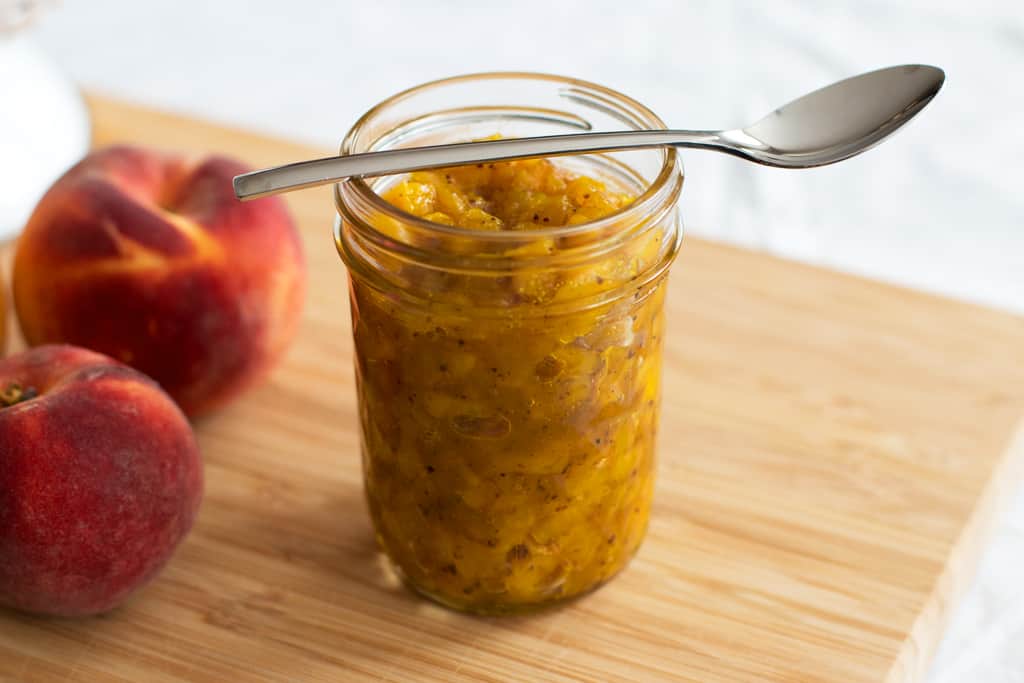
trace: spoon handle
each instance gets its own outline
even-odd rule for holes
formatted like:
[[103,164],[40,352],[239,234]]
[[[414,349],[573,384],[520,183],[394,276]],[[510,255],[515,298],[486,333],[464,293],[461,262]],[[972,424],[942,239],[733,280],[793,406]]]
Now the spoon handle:
[[368,177],[465,164],[593,152],[680,145],[695,146],[716,146],[720,133],[707,131],[653,130],[583,133],[450,144],[390,150],[324,158],[293,163],[240,175],[234,178],[234,192],[239,199],[246,200],[339,181],[349,177]]

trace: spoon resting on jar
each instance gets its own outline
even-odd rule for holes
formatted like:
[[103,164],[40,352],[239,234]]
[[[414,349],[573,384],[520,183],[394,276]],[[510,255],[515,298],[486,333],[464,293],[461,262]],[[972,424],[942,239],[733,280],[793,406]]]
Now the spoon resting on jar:
[[233,181],[236,198],[247,200],[340,181],[350,177],[371,177],[426,169],[486,162],[667,146],[706,149],[730,154],[759,164],[783,168],[810,168],[842,161],[874,147],[909,121],[933,99],[944,83],[945,73],[935,66],[905,65],[885,68],[842,80],[796,99],[746,127],[718,131],[642,130],[582,133],[437,145],[330,157],[293,163],[239,175]]

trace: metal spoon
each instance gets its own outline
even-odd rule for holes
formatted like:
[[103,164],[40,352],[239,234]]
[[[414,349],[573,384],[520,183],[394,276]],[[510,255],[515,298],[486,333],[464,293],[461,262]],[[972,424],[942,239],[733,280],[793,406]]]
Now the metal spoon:
[[348,177],[366,177],[480,162],[666,146],[703,148],[732,154],[756,163],[783,168],[805,168],[831,164],[851,157],[878,144],[921,111],[939,91],[945,79],[942,69],[924,65],[908,65],[885,68],[840,81],[786,104],[748,127],[720,131],[640,130],[572,134],[440,145],[365,153],[298,162],[240,175],[233,179],[236,197],[245,200],[339,181]]

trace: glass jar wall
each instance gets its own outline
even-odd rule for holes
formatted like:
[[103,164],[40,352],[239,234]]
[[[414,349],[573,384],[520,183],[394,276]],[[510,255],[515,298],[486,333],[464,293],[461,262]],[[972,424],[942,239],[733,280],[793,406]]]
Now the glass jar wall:
[[[676,206],[683,179],[674,150],[647,150],[554,159],[565,174],[599,179],[608,187],[636,198],[624,208],[590,222],[525,230],[468,229],[420,219],[381,199],[402,178],[352,179],[336,185],[338,249],[349,270],[366,493],[379,544],[406,582],[423,594],[451,607],[483,613],[519,612],[570,598],[598,586],[623,568],[642,542],[651,505],[659,399],[665,281],[682,236]],[[647,108],[620,94],[582,81],[536,74],[480,74],[435,82],[398,94],[367,113],[345,137],[343,154],[474,139],[665,126]]]

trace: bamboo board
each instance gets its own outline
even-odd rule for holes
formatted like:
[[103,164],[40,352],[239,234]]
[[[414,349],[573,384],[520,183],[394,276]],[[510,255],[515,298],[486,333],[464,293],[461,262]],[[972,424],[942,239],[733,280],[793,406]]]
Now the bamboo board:
[[[658,488],[649,537],[629,569],[605,588],[564,608],[529,617],[487,619],[462,616],[426,603],[395,583],[377,555],[362,496],[345,279],[330,236],[334,210],[327,189],[292,194],[288,200],[302,228],[311,270],[310,292],[300,337],[269,383],[196,426],[206,462],[207,493],[197,526],[163,574],[122,608],[106,617],[83,621],[48,620],[0,611],[0,680],[9,681],[695,681],[920,681],[950,611],[970,575],[994,512],[1019,479],[1024,461],[1024,319],[695,239],[687,239],[671,278]],[[93,97],[96,144],[124,141],[235,155],[257,166],[305,158],[317,150]]]

